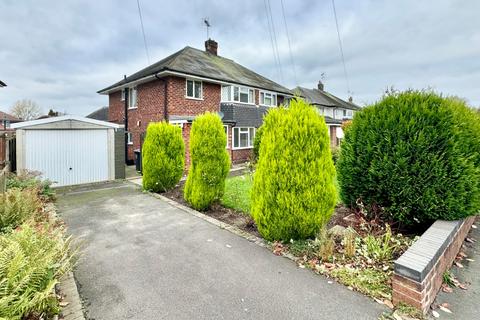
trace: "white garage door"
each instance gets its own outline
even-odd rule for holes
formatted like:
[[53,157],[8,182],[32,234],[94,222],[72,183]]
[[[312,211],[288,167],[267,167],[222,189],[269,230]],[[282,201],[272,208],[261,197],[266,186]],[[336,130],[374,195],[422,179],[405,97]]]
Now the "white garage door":
[[61,186],[103,181],[108,180],[108,153],[107,134],[108,130],[26,130],[25,141],[25,168],[28,170],[40,171],[46,179],[53,181],[55,186]]

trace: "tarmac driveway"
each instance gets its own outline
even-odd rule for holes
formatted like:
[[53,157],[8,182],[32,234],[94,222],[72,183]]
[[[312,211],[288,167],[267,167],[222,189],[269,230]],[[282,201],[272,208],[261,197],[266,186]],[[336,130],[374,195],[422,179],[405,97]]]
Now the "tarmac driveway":
[[108,184],[81,188],[59,196],[58,204],[60,212],[66,221],[70,232],[83,243],[84,253],[77,266],[74,274],[87,310],[87,317],[94,319],[310,319],[377,319],[384,309],[372,300],[304,269],[299,269],[291,260],[273,255],[268,250],[139,190],[137,186],[127,182]]

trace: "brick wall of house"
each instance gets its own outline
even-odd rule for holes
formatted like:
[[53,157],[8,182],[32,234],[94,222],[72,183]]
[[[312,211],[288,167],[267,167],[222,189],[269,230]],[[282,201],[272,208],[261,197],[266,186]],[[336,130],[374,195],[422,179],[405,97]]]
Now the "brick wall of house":
[[220,112],[221,86],[218,84],[203,82],[203,100],[186,98],[186,79],[178,77],[169,77],[168,94],[168,115],[178,115],[193,116],[201,114],[207,111],[214,112]]
[[331,148],[336,148],[338,145],[336,131],[336,126],[328,126],[329,131],[330,135],[330,144]]

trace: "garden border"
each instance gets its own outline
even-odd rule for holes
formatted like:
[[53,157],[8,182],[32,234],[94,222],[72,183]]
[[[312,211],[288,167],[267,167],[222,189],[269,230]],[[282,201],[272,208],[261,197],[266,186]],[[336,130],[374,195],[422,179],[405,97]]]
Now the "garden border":
[[460,249],[471,227],[475,221],[476,216],[472,216],[462,220],[450,221],[437,220],[394,264],[394,275],[392,279],[392,286],[393,290],[392,299],[394,304],[405,303],[420,309],[423,313],[427,313],[430,306],[434,301],[439,290],[443,282],[443,274],[452,264]]
[[58,287],[58,291],[66,298],[65,300],[69,304],[62,308],[61,313],[64,320],[85,320],[82,303],[74,277],[73,273],[74,272],[70,271],[61,278]]

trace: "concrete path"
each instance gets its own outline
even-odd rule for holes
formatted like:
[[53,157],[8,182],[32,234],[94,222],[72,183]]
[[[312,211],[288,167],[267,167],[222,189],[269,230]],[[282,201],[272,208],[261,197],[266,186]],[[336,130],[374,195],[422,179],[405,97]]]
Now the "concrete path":
[[472,228],[468,237],[477,240],[475,243],[464,242],[464,247],[461,251],[465,252],[472,261],[464,260],[460,263],[465,267],[463,269],[456,266],[451,267],[451,272],[456,276],[461,283],[467,283],[467,290],[463,290],[455,287],[453,293],[447,293],[440,291],[436,300],[436,304],[448,303],[451,314],[447,312],[437,309],[441,319],[460,319],[465,320],[476,319],[480,319],[480,222],[480,218],[477,218],[475,225],[477,228]]
[[326,278],[316,275],[311,271],[297,268],[293,262],[285,258],[275,256],[268,250],[190,214],[139,190],[136,185],[126,182],[100,185],[93,190],[85,188],[59,196],[58,204],[61,215],[65,218],[70,232],[83,242],[84,253],[75,271],[75,277],[79,285],[81,297],[86,301],[87,316],[95,320],[108,319],[333,319],[376,319],[386,309],[373,301],[334,282],[329,284]]

